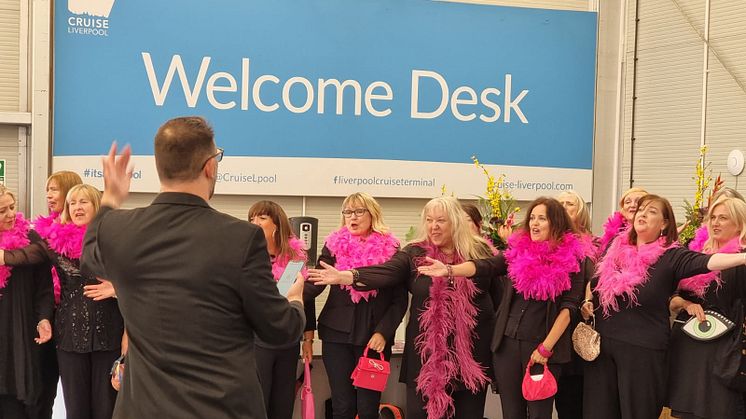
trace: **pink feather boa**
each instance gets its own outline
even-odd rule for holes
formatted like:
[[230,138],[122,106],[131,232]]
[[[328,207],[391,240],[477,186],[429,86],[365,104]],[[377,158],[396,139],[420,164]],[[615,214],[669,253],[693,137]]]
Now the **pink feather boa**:
[[[716,287],[720,287],[722,283],[720,275],[720,271],[713,271],[708,273],[697,275],[681,280],[678,289],[685,290],[693,293],[700,298],[704,298],[707,288],[713,283],[717,283]],[[703,226],[696,230],[694,239],[689,243],[689,249],[698,252],[704,252],[704,246],[709,237],[709,234],[706,226]],[[716,250],[719,253],[735,253],[740,252],[742,247],[738,237],[737,237],[727,243],[721,248]],[[704,253],[712,254],[714,252],[710,250]]]
[[[484,369],[473,357],[473,342],[477,320],[478,310],[472,301],[479,291],[471,280],[463,277],[454,278],[452,288],[447,278],[433,277],[429,295],[419,316],[420,326],[420,334],[415,341],[415,346],[420,356],[422,367],[416,381],[418,390],[426,399],[426,409],[430,418],[452,417],[456,411],[450,391],[453,380],[459,380],[474,394],[489,382]],[[425,249],[427,256],[445,262],[445,255],[432,245],[422,243],[415,245]],[[462,258],[458,258],[450,263],[459,263]],[[420,259],[417,264],[424,263]]]
[[[378,264],[388,261],[398,250],[400,242],[392,233],[385,233],[373,232],[366,237],[352,235],[345,226],[327,236],[325,245],[336,259],[335,267],[339,270],[345,270]],[[377,295],[377,291],[359,291],[350,286],[344,285],[340,287],[348,291],[353,302],[358,303],[362,298],[366,301]]]
[[[59,222],[59,213],[53,212],[46,216],[38,216],[34,222],[34,228],[42,238],[48,237],[51,231],[53,225]],[[53,282],[53,287],[55,304],[59,304],[60,300],[61,288],[59,276],[54,265],[51,268],[51,274]]]
[[580,271],[580,262],[592,251],[575,234],[565,233],[559,243],[554,243],[550,241],[533,241],[529,234],[519,230],[508,238],[508,248],[505,252],[505,256],[508,266],[508,273],[513,285],[514,289],[526,299],[545,301],[550,300],[554,301],[558,296],[571,288],[571,280],[570,275]]
[[[289,245],[292,250],[292,255],[286,255],[283,257],[276,257],[272,263],[272,273],[275,280],[279,280],[287,265],[292,260],[301,260],[305,262],[307,261],[307,256],[304,242],[294,236],[289,238]],[[307,276],[307,269],[305,267],[300,271],[305,279]]]
[[637,298],[637,287],[646,283],[649,278],[649,269],[668,249],[679,246],[677,241],[665,247],[665,237],[660,238],[654,242],[637,246],[630,244],[626,232],[614,239],[606,254],[597,266],[596,275],[600,278],[594,291],[598,293],[603,312],[606,317],[610,316],[612,312],[618,312],[620,308],[616,297],[621,296],[628,301],[628,306],[638,305]]
[[[30,228],[30,224],[23,216],[22,212],[17,212],[15,218],[14,226],[9,230],[0,233],[0,249],[7,250],[13,250],[25,247],[30,243],[28,236]],[[3,264],[0,268],[0,290],[7,286],[8,280],[12,273],[12,267]]]
[[50,248],[58,254],[71,259],[80,259],[82,254],[83,240],[86,232],[87,226],[78,226],[73,223],[62,224],[55,221],[49,228],[43,232],[46,234],[39,233],[47,242]]
[[625,217],[618,211],[609,217],[603,226],[604,230],[604,234],[601,236],[598,251],[602,252],[607,249],[612,240],[627,228],[628,223]]

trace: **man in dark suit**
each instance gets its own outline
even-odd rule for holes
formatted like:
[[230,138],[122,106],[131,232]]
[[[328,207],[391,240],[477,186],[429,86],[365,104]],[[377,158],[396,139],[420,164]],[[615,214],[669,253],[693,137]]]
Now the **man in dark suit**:
[[258,227],[212,209],[207,203],[213,193],[222,152],[214,143],[213,131],[201,117],[183,117],[167,121],[158,131],[155,138],[155,158],[162,191],[148,207],[131,210],[117,210],[127,196],[132,172],[128,165],[131,153],[127,146],[117,158],[115,143],[104,161],[105,188],[99,213],[87,230],[82,267],[113,282],[129,336],[126,371],[114,415],[116,419],[175,418],[266,418],[260,386],[257,377],[253,344],[254,334],[269,343],[280,344],[299,341],[305,324],[302,302],[303,281],[296,281],[285,299],[279,294],[272,276],[264,235]]

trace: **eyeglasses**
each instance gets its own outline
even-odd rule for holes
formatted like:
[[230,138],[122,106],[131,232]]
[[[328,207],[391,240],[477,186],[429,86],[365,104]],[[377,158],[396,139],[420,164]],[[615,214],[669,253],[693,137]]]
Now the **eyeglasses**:
[[362,217],[368,210],[364,208],[357,208],[359,209],[349,210],[344,210],[340,213],[346,218],[351,218],[353,214],[358,217]]
[[202,165],[200,170],[204,168],[209,160],[213,158],[215,158],[216,162],[220,163],[222,159],[224,154],[224,150],[222,148],[218,147],[217,148],[218,152],[214,154],[207,158]]

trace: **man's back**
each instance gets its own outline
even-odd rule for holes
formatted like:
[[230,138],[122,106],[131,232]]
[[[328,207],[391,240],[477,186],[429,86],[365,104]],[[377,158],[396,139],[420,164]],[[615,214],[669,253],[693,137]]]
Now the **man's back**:
[[254,333],[269,343],[286,343],[299,338],[304,325],[303,311],[298,303],[289,304],[276,290],[263,236],[255,226],[213,210],[198,196],[182,193],[161,193],[149,207],[125,211],[103,209],[89,229],[83,261],[92,271],[108,278],[114,283],[130,339],[126,374],[114,418],[265,418],[261,393],[256,376],[252,342]]

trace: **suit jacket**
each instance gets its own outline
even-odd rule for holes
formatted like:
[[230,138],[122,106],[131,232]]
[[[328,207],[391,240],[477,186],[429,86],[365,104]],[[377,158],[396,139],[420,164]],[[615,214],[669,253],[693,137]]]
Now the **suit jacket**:
[[212,209],[202,198],[186,193],[160,193],[149,207],[130,210],[113,210],[104,206],[87,229],[82,265],[98,276],[110,279],[114,284],[129,336],[126,373],[113,418],[266,418],[261,389],[257,377],[253,344],[254,334],[270,344],[281,344],[299,340],[305,323],[302,304],[288,302],[278,291],[273,277],[265,240],[260,228]]

